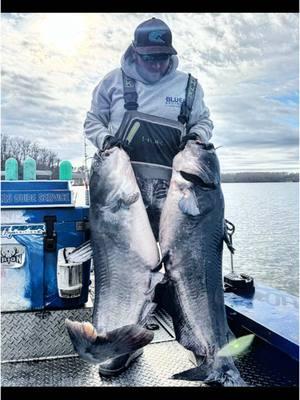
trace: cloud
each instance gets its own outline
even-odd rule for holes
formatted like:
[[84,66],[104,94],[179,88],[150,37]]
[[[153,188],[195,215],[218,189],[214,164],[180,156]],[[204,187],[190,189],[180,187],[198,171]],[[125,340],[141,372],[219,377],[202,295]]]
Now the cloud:
[[[298,14],[209,13],[131,13],[63,14],[57,15],[43,14],[4,14],[2,18],[2,124],[4,133],[29,138],[51,148],[62,159],[68,158],[77,163],[83,158],[83,122],[90,105],[92,91],[101,78],[111,70],[119,66],[121,57],[132,40],[134,30],[139,23],[153,16],[163,19],[172,28],[174,45],[179,55],[179,69],[193,74],[200,82],[204,90],[206,103],[210,110],[215,127],[212,140],[216,146],[221,146],[219,153],[223,169],[282,168],[297,168],[298,158],[299,94],[299,19]],[[63,44],[59,39],[66,25],[70,34],[73,28],[76,35],[65,36]],[[90,143],[87,150],[91,156],[95,149]]]

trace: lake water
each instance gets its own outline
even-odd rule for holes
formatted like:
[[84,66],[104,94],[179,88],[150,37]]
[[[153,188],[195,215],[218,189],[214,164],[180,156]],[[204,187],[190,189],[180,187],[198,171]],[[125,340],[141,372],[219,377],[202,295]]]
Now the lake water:
[[[247,273],[254,277],[255,281],[284,290],[299,297],[299,183],[285,182],[279,183],[228,183],[222,185],[225,201],[225,218],[234,223],[236,229],[232,239],[236,251],[233,257],[234,268],[238,273],[242,272]],[[230,257],[229,252],[225,246],[223,266],[224,273],[230,272]]]
[[[253,276],[255,281],[263,283],[269,286],[284,290],[295,295],[299,296],[299,183],[283,182],[285,183],[224,183],[222,186],[225,199],[225,218],[235,224],[235,232],[233,238],[233,244],[236,250],[233,259],[235,272],[240,273],[244,272]],[[230,255],[226,245],[224,245],[223,270],[225,274],[231,271]],[[74,187],[77,196],[76,205],[84,204],[84,187]]]

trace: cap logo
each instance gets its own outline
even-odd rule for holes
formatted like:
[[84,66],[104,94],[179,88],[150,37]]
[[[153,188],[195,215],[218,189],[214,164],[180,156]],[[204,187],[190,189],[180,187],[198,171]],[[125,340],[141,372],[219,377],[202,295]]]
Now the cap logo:
[[162,36],[168,32],[165,30],[157,30],[155,31],[151,31],[148,36],[149,41],[155,43],[164,43],[165,45],[165,40],[162,39]]

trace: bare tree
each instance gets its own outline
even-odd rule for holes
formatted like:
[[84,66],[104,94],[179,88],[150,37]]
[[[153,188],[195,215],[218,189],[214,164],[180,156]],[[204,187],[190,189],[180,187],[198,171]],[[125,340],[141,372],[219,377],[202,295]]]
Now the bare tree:
[[8,136],[4,134],[1,134],[1,170],[5,169],[4,168],[5,162],[8,157],[8,153],[9,143]]
[[35,143],[33,143],[29,140],[19,137],[15,136],[11,137],[5,134],[1,134],[1,169],[4,170],[5,168],[5,162],[8,158],[13,157],[18,161],[20,171],[22,168],[22,166],[26,157],[31,157],[36,161],[37,165],[37,169],[48,170],[57,170],[60,160],[57,155],[57,154],[52,151],[45,148],[41,147]]

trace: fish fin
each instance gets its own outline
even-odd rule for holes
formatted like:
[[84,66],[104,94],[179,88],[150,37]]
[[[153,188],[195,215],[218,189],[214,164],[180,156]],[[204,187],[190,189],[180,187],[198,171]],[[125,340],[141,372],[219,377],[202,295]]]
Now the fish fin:
[[91,363],[100,363],[105,361],[136,350],[146,345],[152,341],[154,334],[146,329],[136,325],[127,325],[117,329],[110,331],[105,334],[98,334],[96,330],[90,322],[83,322],[83,323],[66,319],[65,323],[74,348],[81,358]]
[[114,214],[119,211],[122,207],[123,203],[123,199],[120,197],[110,203],[109,205],[102,207],[102,211],[108,212],[109,213]]
[[232,368],[224,367],[226,368],[220,368],[213,370],[212,371],[207,377],[204,381],[204,383],[208,384],[210,386],[214,386],[235,387],[248,386],[244,380],[241,377],[236,367]]
[[235,369],[228,368],[212,370],[211,365],[209,368],[209,365],[205,363],[199,366],[173,375],[172,378],[178,380],[197,381],[201,381],[206,384],[210,386],[248,386],[245,382],[240,376],[239,372]]
[[110,215],[108,219],[113,219],[113,216],[109,214],[114,214],[120,210],[122,208],[129,209],[131,205],[135,203],[139,198],[140,195],[139,192],[136,192],[128,194],[122,193],[122,195],[110,202],[110,204],[101,208],[102,211],[104,215]]
[[[109,206],[105,207],[103,207],[101,211],[102,211],[102,214],[103,222],[112,225],[118,225],[118,224],[120,220],[118,216],[116,214],[117,211],[116,208],[113,208]],[[118,211],[120,208],[119,206]]]
[[123,194],[121,198],[122,202],[122,205],[128,207],[133,204],[137,201],[138,201],[140,195],[139,192],[135,192],[128,195],[124,194]]
[[206,364],[202,364],[202,365],[177,373],[172,376],[172,379],[180,380],[197,381],[204,381],[208,376],[208,369]]
[[185,214],[195,216],[200,214],[200,211],[197,205],[197,202],[194,194],[192,190],[187,190],[184,194],[182,198],[180,199],[178,204],[181,211]]
[[126,354],[136,350],[146,345],[151,342],[154,336],[153,332],[150,332],[146,329],[140,326],[132,324],[134,325],[127,325],[109,332],[108,331],[106,336],[109,342],[114,344],[114,350],[117,354],[115,355]]

